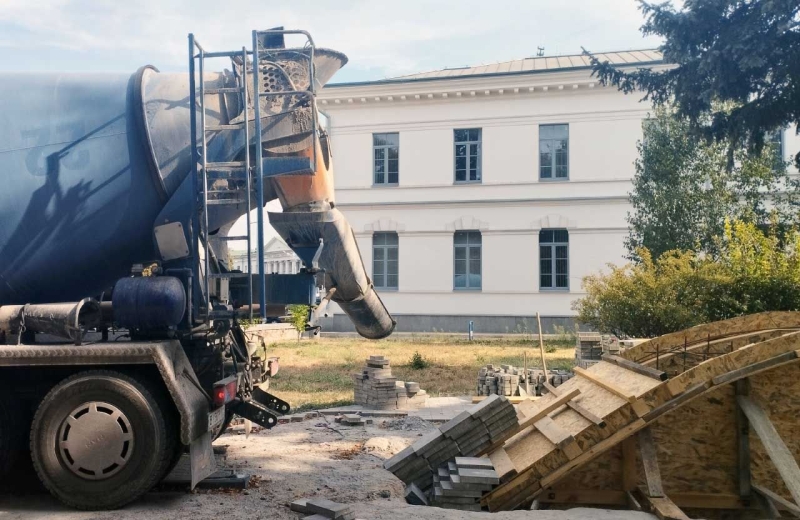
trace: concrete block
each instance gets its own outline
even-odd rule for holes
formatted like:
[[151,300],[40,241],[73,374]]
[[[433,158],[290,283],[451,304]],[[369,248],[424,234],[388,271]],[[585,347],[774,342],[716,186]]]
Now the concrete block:
[[497,474],[494,470],[474,469],[463,469],[459,468],[458,476],[460,477],[460,481],[464,483],[487,484],[495,485],[499,484],[499,478]]
[[483,469],[494,470],[494,467],[491,461],[488,457],[455,457],[455,465],[460,469]]
[[425,494],[416,484],[412,483],[405,488],[405,498],[407,503],[414,505],[421,505],[428,506],[428,500]]
[[307,499],[306,506],[310,512],[322,515],[326,518],[333,520],[352,520],[356,517],[351,506],[347,504],[341,504],[322,498]]

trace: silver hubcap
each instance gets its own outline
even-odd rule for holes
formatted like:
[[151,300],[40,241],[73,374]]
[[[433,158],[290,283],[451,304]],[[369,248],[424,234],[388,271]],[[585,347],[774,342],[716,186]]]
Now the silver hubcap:
[[134,441],[133,432],[128,418],[115,406],[102,402],[91,402],[83,404],[71,412],[62,423],[59,432],[58,443],[62,461],[74,474],[89,480],[99,480],[111,477],[123,469],[129,461],[133,450]]

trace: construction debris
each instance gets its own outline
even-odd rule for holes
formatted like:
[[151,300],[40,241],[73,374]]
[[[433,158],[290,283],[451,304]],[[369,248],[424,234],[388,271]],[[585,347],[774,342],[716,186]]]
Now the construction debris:
[[[461,457],[472,457],[485,453],[496,443],[501,441],[509,430],[518,426],[517,414],[512,404],[504,397],[494,395],[471,407],[448,422],[426,434],[416,442],[387,461],[383,466],[408,485],[415,485],[424,493],[428,493],[424,499],[431,501],[435,500],[434,478],[441,475],[442,468],[448,468],[448,463],[460,458],[465,471],[475,469],[473,460]],[[417,495],[407,490],[407,499],[410,492],[413,499],[419,501]],[[486,462],[482,462],[483,466],[476,469],[486,470]]]
[[547,392],[544,385],[546,381],[556,388],[575,376],[572,372],[564,370],[548,370],[546,376],[544,370],[527,368],[527,386],[526,383],[526,369],[504,364],[497,367],[491,363],[479,369],[477,383],[477,395],[502,395],[508,397],[534,395],[538,396]]
[[354,399],[356,404],[371,408],[382,410],[390,410],[416,408],[424,407],[427,400],[427,393],[421,389],[418,383],[398,381],[392,374],[389,360],[383,356],[371,356],[366,361],[366,365],[360,374],[354,374]]
[[335,422],[348,426],[364,426],[368,424],[373,424],[373,418],[365,418],[358,414],[343,414],[345,415],[335,417]]

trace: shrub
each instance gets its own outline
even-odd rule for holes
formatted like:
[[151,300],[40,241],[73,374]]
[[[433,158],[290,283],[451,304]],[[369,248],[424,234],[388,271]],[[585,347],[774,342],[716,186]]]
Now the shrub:
[[719,256],[699,255],[690,251],[669,251],[654,260],[646,248],[636,251],[641,262],[620,267],[610,266],[610,272],[588,276],[582,281],[587,296],[574,302],[573,309],[577,311],[579,321],[599,331],[623,336],[654,337],[703,323],[761,311],[800,309],[800,235],[795,231],[783,234],[781,240],[773,229],[765,233],[753,224],[741,222],[725,223],[724,235],[719,241]]
[[302,334],[306,329],[308,322],[310,308],[306,305],[290,305],[289,308],[290,322],[298,332],[298,342]]
[[432,364],[422,356],[419,351],[415,351],[413,355],[409,364],[410,367],[415,370],[420,370],[428,368]]

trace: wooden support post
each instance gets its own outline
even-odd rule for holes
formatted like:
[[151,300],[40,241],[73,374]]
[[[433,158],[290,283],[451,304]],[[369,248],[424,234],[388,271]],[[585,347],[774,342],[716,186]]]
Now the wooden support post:
[[660,471],[658,463],[656,446],[649,427],[640,431],[637,437],[644,470],[647,488],[648,497],[664,497]]
[[543,368],[544,376],[545,381],[548,382],[548,375],[545,357],[545,352],[543,342],[543,336],[541,323],[539,311],[537,313],[538,335],[541,359]]
[[763,488],[757,485],[753,485],[753,490],[774,506],[776,510],[778,505],[783,509],[789,512],[796,517],[800,518],[800,507],[794,504],[775,493],[765,488]]
[[796,504],[800,504],[800,468],[795,460],[793,455],[781,438],[765,411],[754,401],[750,397],[739,395],[736,399],[753,429],[758,436],[771,460],[781,476]]
[[[738,444],[737,465],[739,484],[739,495],[745,500],[749,500],[752,492],[751,483],[750,453],[749,440],[749,424],[747,418],[741,408],[742,407],[736,406],[736,420]],[[735,392],[737,397],[749,395],[749,380],[745,378],[735,382]]]
[[640,494],[648,509],[650,509],[660,520],[690,520],[688,516],[676,505],[667,497],[649,497],[644,494]]

